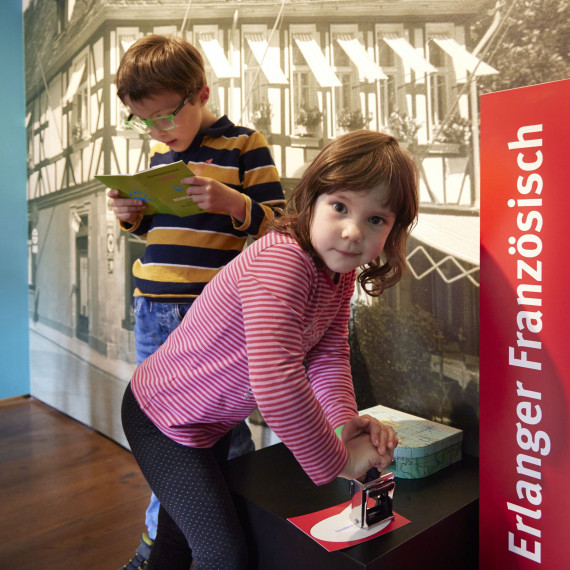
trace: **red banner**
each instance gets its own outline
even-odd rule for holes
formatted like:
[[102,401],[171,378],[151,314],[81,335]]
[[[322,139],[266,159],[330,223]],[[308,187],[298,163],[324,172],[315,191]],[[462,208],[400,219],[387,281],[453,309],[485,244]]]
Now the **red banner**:
[[543,569],[566,569],[570,556],[570,466],[569,443],[570,365],[570,256],[568,251],[570,224],[570,79],[541,85],[485,95],[481,99],[481,255],[480,440],[480,569]]

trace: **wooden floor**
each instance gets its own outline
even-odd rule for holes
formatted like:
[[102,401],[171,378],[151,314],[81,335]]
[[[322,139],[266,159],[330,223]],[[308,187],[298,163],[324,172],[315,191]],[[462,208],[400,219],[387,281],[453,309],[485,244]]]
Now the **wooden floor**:
[[24,397],[0,401],[0,568],[10,570],[118,570],[134,553],[144,527],[144,513],[151,493],[130,452],[104,436],[34,399]]

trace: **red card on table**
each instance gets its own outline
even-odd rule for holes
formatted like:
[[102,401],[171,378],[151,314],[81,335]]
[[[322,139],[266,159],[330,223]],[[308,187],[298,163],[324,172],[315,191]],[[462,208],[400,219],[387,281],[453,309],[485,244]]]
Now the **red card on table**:
[[411,522],[395,512],[394,519],[386,524],[381,524],[371,529],[363,529],[358,527],[350,520],[349,515],[351,507],[351,500],[347,502],[316,512],[289,518],[290,522],[330,552],[353,546],[394,530]]

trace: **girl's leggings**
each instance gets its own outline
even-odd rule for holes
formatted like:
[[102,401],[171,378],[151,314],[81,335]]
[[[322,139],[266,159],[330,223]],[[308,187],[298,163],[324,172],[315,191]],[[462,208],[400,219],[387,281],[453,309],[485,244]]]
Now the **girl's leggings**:
[[220,440],[214,447],[209,449],[191,448],[175,442],[163,434],[142,411],[132,392],[129,383],[123,399],[122,414],[123,427],[134,456],[149,485],[161,503],[157,536],[152,548],[148,570],[188,570],[193,558],[195,570],[244,570],[247,566],[247,549],[244,534],[238,519],[232,499],[219,464],[226,460],[229,444],[229,434]]

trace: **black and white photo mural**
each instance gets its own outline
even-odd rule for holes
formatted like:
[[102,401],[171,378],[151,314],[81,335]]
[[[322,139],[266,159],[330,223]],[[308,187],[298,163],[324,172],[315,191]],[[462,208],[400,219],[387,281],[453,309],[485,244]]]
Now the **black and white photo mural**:
[[29,287],[31,366],[33,395],[124,444],[119,411],[122,394],[134,368],[132,263],[142,254],[145,242],[120,230],[97,174],[134,172],[148,167],[150,140],[123,125],[128,113],[116,96],[114,77],[121,57],[135,40],[150,33],[183,36],[197,47],[205,61],[212,113],[264,132],[287,193],[322,147],[341,133],[360,128],[391,132],[414,156],[421,176],[420,215],[409,242],[407,275],[397,286],[371,302],[355,291],[350,337],[355,388],[361,409],[379,403],[463,429],[466,453],[478,453],[479,337],[479,94],[568,77],[568,2],[561,0],[407,0],[403,1],[331,0],[29,0],[24,4],[29,225]]

